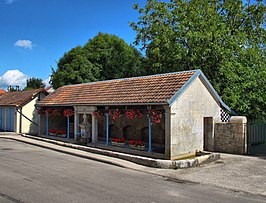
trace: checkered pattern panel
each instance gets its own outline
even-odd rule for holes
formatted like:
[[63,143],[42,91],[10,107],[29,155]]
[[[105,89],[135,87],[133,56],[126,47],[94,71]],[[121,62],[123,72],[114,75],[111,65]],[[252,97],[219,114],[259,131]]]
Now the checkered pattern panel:
[[220,110],[220,116],[221,122],[229,122],[230,118],[230,116],[225,110],[221,109]]

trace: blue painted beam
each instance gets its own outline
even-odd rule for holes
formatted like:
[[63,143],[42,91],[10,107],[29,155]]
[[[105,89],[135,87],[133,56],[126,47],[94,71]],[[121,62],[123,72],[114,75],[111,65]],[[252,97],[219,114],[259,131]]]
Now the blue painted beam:
[[148,148],[148,152],[152,152],[152,127],[151,116],[149,116],[148,119],[148,137],[149,135],[148,140],[148,146],[149,144]]
[[108,112],[104,115],[106,115],[106,145],[109,145],[109,117]]

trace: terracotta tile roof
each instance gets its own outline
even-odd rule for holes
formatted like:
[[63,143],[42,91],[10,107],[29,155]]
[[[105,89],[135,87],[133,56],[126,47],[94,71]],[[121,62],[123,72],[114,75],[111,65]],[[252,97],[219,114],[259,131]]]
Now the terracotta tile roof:
[[0,89],[0,95],[6,93],[6,91],[2,89]]
[[36,89],[32,90],[22,91],[6,92],[6,93],[1,95],[0,98],[0,106],[18,106],[22,105],[26,102],[31,100],[35,95],[44,90],[43,88],[39,89]]
[[59,88],[53,93],[49,95],[39,102],[38,103],[39,106],[52,105],[80,105],[84,104],[89,105],[95,105],[138,104],[166,104],[168,99],[170,99],[195,73],[195,71],[188,71],[186,72],[181,72],[139,77],[96,82],[74,85],[63,86]]

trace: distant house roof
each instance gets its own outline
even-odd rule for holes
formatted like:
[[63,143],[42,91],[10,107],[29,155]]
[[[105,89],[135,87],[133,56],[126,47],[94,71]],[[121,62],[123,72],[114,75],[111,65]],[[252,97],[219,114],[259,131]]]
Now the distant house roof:
[[229,111],[232,112],[230,108],[223,102],[209,82],[200,69],[191,71],[187,71],[155,75],[112,80],[64,86],[60,87],[53,93],[47,96],[36,105],[41,106],[60,106],[83,105],[147,105],[166,104],[171,106],[174,102],[199,75],[201,79],[216,101],[222,106]]
[[48,93],[51,93],[55,91],[55,89],[51,86],[50,86],[45,89]]
[[6,91],[2,89],[0,89],[0,95],[6,93]]
[[1,96],[0,97],[0,106],[22,106],[26,103],[30,101],[32,99],[39,93],[43,91],[44,92],[47,94],[47,92],[42,88],[38,89],[22,91],[19,91],[7,92]]

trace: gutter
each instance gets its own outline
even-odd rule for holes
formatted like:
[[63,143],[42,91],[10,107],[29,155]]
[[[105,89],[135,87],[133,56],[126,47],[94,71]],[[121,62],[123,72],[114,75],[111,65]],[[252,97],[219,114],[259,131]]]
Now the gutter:
[[119,103],[121,104],[114,103],[108,104],[110,103],[100,104],[90,104],[86,103],[82,104],[36,104],[37,107],[54,107],[63,106],[61,107],[68,106],[142,106],[153,105],[151,106],[160,105],[167,105],[166,101],[165,103]]

